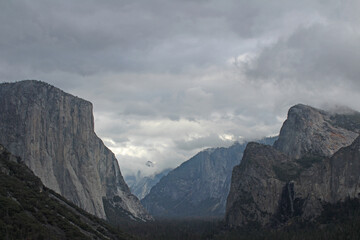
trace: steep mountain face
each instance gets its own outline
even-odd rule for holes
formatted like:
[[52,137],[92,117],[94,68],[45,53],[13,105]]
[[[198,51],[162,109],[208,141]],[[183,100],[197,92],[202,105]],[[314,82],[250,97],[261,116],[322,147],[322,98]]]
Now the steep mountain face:
[[0,233],[1,239],[120,239],[133,239],[132,237],[117,230],[112,229],[106,222],[88,213],[69,202],[59,195],[44,186],[39,178],[35,176],[31,170],[22,162],[20,158],[13,155],[0,145],[0,228]]
[[254,222],[269,222],[271,218],[276,212],[284,184],[284,181],[278,179],[276,174],[274,171],[273,166],[278,165],[283,165],[289,162],[289,158],[272,147],[256,143],[249,143],[246,148],[241,164],[234,167],[232,175],[231,186],[227,201],[226,210],[226,221],[234,225],[248,224]]
[[313,219],[321,214],[324,204],[332,204],[344,200],[348,197],[353,198],[360,198],[359,183],[360,185],[359,175],[360,167],[358,127],[360,123],[357,119],[358,113],[344,114],[331,114],[305,105],[296,105],[289,110],[288,118],[285,122],[280,133],[279,140],[271,147],[258,144],[248,144],[241,164],[235,167],[232,176],[231,187],[226,206],[226,222],[232,226],[240,226],[255,222],[263,225],[275,225],[282,224],[295,217],[305,220]]
[[48,188],[52,189],[85,210],[99,217],[110,220],[109,215],[114,216],[113,212],[120,212],[125,217],[135,218],[144,220],[151,219],[141,205],[137,198],[131,194],[122,176],[116,159],[114,155],[95,134],[91,103],[66,93],[48,84],[37,81],[23,81],[15,83],[6,83],[0,84],[0,142],[13,153],[21,157],[25,163],[44,183]]
[[[230,186],[231,173],[234,166],[240,163],[246,143],[242,144],[237,143],[228,148],[218,148],[205,150],[199,153],[170,172],[160,180],[160,182],[153,187],[150,192],[142,201],[146,209],[155,217],[172,218],[201,217],[223,217],[225,211],[226,199],[229,192]],[[262,141],[272,144],[278,137],[274,137]]]
[[359,113],[354,112],[345,114],[334,114],[310,107],[310,106],[299,104],[291,108],[288,113],[288,117],[281,129],[279,139],[275,142],[274,147],[280,151],[285,153],[294,158],[300,158],[306,154],[311,154],[323,156],[330,156],[342,147],[350,145],[358,135],[360,127],[357,122],[360,120]]
[[172,169],[165,169],[159,173],[149,176],[143,177],[138,179],[134,176],[128,177],[128,180],[125,176],[125,180],[130,188],[131,192],[141,200],[142,199],[150,192],[151,188],[157,184],[160,180],[160,179],[168,174]]

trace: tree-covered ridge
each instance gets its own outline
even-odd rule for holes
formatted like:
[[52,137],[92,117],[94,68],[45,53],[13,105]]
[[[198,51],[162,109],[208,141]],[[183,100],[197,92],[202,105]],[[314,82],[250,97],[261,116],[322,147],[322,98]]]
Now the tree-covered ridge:
[[51,190],[44,187],[40,179],[33,174],[31,170],[24,165],[19,158],[15,157],[8,152],[4,147],[0,145],[0,239],[132,239],[131,237],[110,227],[106,222],[92,215],[87,213]]

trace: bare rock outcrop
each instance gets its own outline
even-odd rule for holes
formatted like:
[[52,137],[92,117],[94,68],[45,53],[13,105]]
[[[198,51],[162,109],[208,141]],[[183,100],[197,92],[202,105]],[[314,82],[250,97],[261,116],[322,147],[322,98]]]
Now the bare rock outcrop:
[[278,140],[274,143],[274,147],[278,150],[287,154],[291,157],[298,159],[305,155],[311,154],[329,157],[341,148],[341,147],[350,145],[358,135],[360,132],[356,126],[351,125],[352,122],[357,122],[358,114],[360,113],[352,113],[340,114],[332,113],[317,109],[306,105],[299,104],[290,108],[287,119],[282,126]]

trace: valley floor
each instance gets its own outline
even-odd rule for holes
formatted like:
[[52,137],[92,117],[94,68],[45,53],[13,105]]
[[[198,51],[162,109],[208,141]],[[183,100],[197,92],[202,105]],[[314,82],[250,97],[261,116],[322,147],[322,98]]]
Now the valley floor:
[[296,219],[284,226],[273,229],[262,229],[257,226],[250,226],[246,228],[230,229],[226,227],[223,221],[217,219],[207,220],[158,220],[154,222],[135,224],[130,224],[120,229],[142,240],[201,240],[234,240],[251,239],[256,240],[260,239],[275,240],[286,240],[290,239],[294,240],[313,239],[333,240],[338,239],[346,239],[355,240],[360,239],[360,201],[356,199],[354,200],[348,200],[344,203],[324,206],[325,212],[313,223],[301,223]]

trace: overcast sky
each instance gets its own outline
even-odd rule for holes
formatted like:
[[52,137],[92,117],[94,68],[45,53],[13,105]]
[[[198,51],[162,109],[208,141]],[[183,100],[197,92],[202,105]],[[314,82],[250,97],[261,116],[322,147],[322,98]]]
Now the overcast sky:
[[[28,79],[42,80],[94,103],[95,131],[117,156],[123,175],[131,175],[140,170],[142,175],[148,175],[168,167],[175,167],[206,147],[229,146],[234,140],[251,139],[278,134],[290,106],[300,103],[321,107],[336,104],[345,105],[360,111],[360,0],[305,0],[301,1],[279,0],[269,1],[251,0],[176,0],[113,0],[97,1],[93,0],[59,1],[37,0],[0,1],[0,82]],[[146,167],[146,161],[153,161],[154,167]]]

